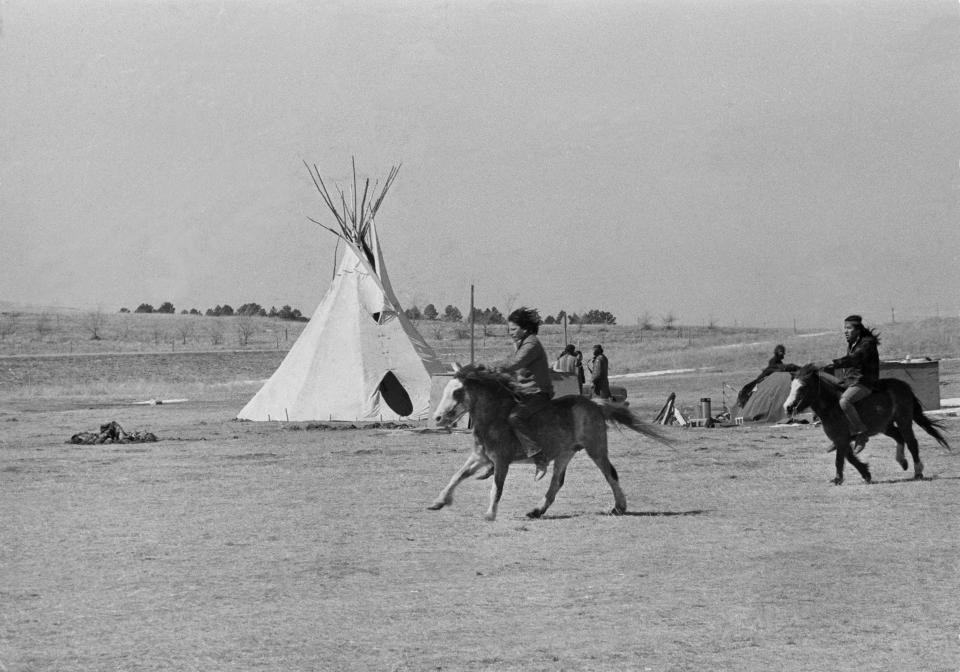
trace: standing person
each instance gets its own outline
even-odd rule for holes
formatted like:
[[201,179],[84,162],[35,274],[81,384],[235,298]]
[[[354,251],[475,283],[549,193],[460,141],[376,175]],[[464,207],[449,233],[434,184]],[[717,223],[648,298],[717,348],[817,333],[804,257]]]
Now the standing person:
[[576,374],[576,366],[577,362],[575,352],[575,348],[572,344],[568,344],[558,358],[553,366],[553,370],[561,373]]
[[509,358],[498,363],[497,368],[515,375],[530,382],[528,394],[517,395],[517,404],[508,416],[508,421],[529,458],[533,458],[536,465],[535,480],[540,480],[546,473],[547,460],[543,458],[543,453],[535,438],[531,420],[537,414],[549,408],[553,392],[548,356],[537,336],[541,321],[537,310],[522,307],[512,311],[508,317],[508,331],[516,347],[515,353]]
[[784,363],[786,352],[785,345],[777,344],[774,350],[773,356],[769,361],[767,367],[762,372],[761,376],[765,377],[775,372],[791,372],[799,370],[799,366],[791,363]]
[[582,396],[584,383],[586,383],[583,363],[583,353],[578,350],[575,351],[576,363],[576,369],[579,391]]
[[863,423],[855,406],[856,402],[865,398],[878,386],[880,365],[878,350],[879,338],[875,331],[863,325],[862,316],[854,314],[844,319],[843,333],[848,345],[846,355],[833,361],[823,368],[831,372],[835,369],[845,369],[842,380],[847,387],[838,402],[847,419],[851,434],[854,438],[854,454],[861,452],[868,440],[867,428]]
[[799,370],[800,367],[795,364],[789,363],[784,363],[786,352],[785,345],[779,344],[774,347],[773,355],[759,376],[742,387],[737,396],[737,405],[741,407],[745,406],[750,397],[755,391],[758,384],[771,374],[777,372],[793,372]]
[[609,386],[608,371],[608,359],[603,353],[602,345],[596,344],[593,349],[593,357],[590,368],[591,372],[591,381],[594,395],[604,399],[610,399],[611,395]]

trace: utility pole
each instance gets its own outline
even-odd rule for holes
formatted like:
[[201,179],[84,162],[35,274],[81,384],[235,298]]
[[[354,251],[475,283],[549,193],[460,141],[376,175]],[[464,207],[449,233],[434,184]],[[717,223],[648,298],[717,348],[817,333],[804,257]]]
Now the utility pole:
[[474,285],[471,283],[470,294],[470,363],[475,364],[475,355],[474,332],[475,321],[474,298]]

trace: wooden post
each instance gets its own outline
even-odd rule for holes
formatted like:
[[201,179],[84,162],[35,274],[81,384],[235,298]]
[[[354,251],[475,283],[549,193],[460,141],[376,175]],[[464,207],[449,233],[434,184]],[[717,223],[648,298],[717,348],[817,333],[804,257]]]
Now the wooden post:
[[564,309],[563,320],[563,324],[564,348],[568,342],[567,329],[567,324],[568,324],[566,311]]
[[475,320],[474,297],[474,285],[471,285],[470,292],[470,363],[475,364],[475,351],[474,334]]

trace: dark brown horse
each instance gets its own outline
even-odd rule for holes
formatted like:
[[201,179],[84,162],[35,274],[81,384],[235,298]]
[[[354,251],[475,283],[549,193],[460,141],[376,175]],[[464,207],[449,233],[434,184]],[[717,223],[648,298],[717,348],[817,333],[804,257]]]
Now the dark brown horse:
[[[474,450],[429,508],[434,510],[452,504],[454,488],[462,481],[483,469],[479,478],[486,478],[492,465],[493,475],[489,505],[485,515],[488,520],[495,520],[509,465],[514,462],[530,462],[506,419],[516,403],[517,385],[513,376],[477,365],[471,365],[460,368],[447,386],[433,415],[440,426],[450,426],[469,411],[474,429]],[[547,458],[554,463],[552,477],[542,504],[527,513],[527,517],[540,518],[553,502],[563,483],[568,463],[579,450],[585,450],[604,475],[614,494],[613,515],[626,512],[626,499],[619,483],[617,471],[608,459],[607,423],[624,426],[668,445],[670,441],[637,418],[623,405],[587,399],[581,396],[567,396],[554,399],[550,408],[534,417],[537,440]]]
[[[893,439],[897,445],[896,460],[905,471],[909,467],[904,452],[904,444],[909,450],[914,463],[914,478],[923,479],[923,464],[920,460],[918,442],[912,428],[914,422],[945,448],[950,448],[941,431],[943,424],[927,417],[908,383],[895,379],[881,379],[878,389],[855,406],[870,435],[883,434]],[[832,481],[839,486],[843,481],[844,460],[849,461],[867,482],[872,481],[868,465],[860,460],[851,448],[852,437],[846,417],[839,406],[839,399],[844,389],[830,378],[824,378],[816,366],[807,364],[794,374],[790,393],[783,407],[790,414],[810,407],[819,417],[824,431],[833,444],[836,454],[836,476]]]

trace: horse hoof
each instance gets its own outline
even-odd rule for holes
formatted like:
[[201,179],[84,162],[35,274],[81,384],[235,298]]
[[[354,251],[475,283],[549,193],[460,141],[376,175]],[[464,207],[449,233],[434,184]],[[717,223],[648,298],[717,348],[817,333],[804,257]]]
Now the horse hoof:
[[841,485],[843,482],[843,477],[838,476],[838,477],[833,478],[831,482],[835,485]]
[[924,478],[923,474],[921,473],[916,473],[913,478],[915,479],[913,480],[923,480]]
[[537,519],[541,518],[544,512],[540,509],[536,508],[526,513],[527,517],[533,519]]
[[615,506],[610,510],[610,515],[617,516],[623,516],[626,512],[626,507]]
[[496,520],[496,514],[494,513],[488,513],[484,515],[485,520],[492,522]]
[[435,502],[428,507],[427,506],[428,510],[438,510],[444,507],[445,503],[441,501],[442,502]]
[[897,462],[905,472],[908,468],[908,463],[906,459],[898,459]]

